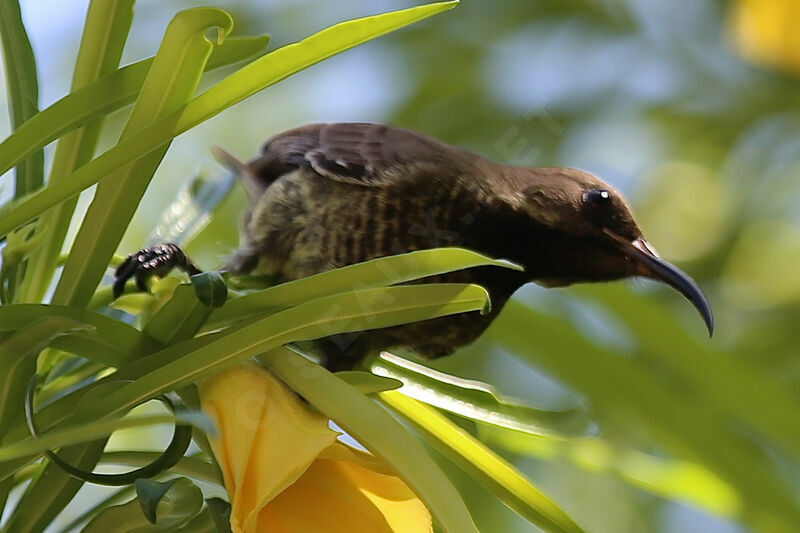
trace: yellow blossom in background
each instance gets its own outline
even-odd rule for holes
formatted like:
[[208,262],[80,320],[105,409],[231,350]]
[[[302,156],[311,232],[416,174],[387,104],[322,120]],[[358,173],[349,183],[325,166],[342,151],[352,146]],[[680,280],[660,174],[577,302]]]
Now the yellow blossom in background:
[[432,531],[432,520],[428,510],[403,481],[374,456],[349,447],[337,440],[337,433],[329,428],[328,419],[310,409],[285,385],[266,370],[255,364],[250,363],[227,370],[199,383],[203,411],[215,422],[220,433],[211,442],[214,453],[222,469],[232,508],[231,526],[234,533],[367,533],[428,533]]
[[732,16],[733,36],[740,54],[751,62],[795,73],[800,75],[800,32],[796,31],[800,23],[800,0],[739,0],[734,3]]

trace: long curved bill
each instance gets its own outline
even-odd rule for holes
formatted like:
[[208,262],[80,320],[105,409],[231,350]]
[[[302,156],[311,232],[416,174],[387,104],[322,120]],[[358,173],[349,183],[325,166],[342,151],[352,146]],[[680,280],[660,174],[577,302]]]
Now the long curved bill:
[[674,288],[690,301],[700,314],[706,325],[710,336],[714,333],[714,320],[712,308],[706,296],[694,280],[678,268],[659,257],[644,239],[640,238],[630,241],[606,229],[605,233],[615,240],[625,254],[636,262],[640,268],[640,275],[661,281]]

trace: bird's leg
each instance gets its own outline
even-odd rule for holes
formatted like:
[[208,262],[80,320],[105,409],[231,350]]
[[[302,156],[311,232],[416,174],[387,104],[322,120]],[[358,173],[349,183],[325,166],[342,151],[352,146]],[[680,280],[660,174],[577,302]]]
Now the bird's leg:
[[135,278],[138,289],[142,291],[147,291],[146,283],[150,276],[155,275],[162,277],[169,273],[174,268],[178,268],[191,276],[202,272],[177,244],[166,243],[145,248],[129,255],[115,271],[115,281],[113,285],[113,297],[118,298],[123,292],[127,280]]

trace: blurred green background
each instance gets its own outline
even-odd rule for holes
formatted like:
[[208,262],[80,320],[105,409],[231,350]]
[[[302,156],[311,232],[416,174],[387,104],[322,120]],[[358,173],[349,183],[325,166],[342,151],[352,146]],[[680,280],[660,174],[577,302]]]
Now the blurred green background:
[[[646,532],[735,532],[748,530],[742,523],[770,532],[770,510],[761,509],[760,497],[774,502],[773,490],[784,491],[786,513],[800,516],[797,450],[785,450],[713,399],[738,394],[737,383],[712,367],[694,375],[670,364],[669,353],[696,358],[700,367],[708,366],[707,351],[720,363],[758,369],[759,382],[781,387],[795,401],[765,415],[793,421],[800,411],[799,302],[800,292],[800,80],[792,73],[800,57],[789,32],[800,16],[794,2],[687,0],[466,0],[457,9],[335,57],[262,92],[175,140],[119,249],[122,254],[140,248],[181,186],[198,173],[221,174],[207,148],[217,144],[246,160],[255,156],[264,140],[283,129],[314,121],[378,121],[415,129],[506,163],[575,166],[601,176],[628,195],[648,238],[664,257],[680,265],[706,289],[717,314],[717,332],[710,342],[695,311],[675,293],[642,281],[587,290],[523,288],[514,299],[535,311],[530,320],[520,309],[509,309],[483,341],[435,364],[439,369],[492,383],[502,392],[548,408],[587,405],[602,428],[601,439],[575,443],[533,438],[487,427],[465,426],[518,466],[589,531],[607,533]],[[212,4],[230,11],[238,25],[233,35],[271,34],[273,49],[338,21],[415,5],[398,1],[215,0]],[[38,61],[42,109],[67,93],[87,0],[22,0],[22,11]],[[122,64],[152,55],[171,16],[179,9],[206,4],[199,1],[140,0]],[[203,268],[217,267],[237,244],[237,226],[245,195],[238,189],[190,251]],[[535,530],[454,467],[448,467],[483,532],[510,532]],[[728,448],[727,436],[702,421],[713,420],[754,447],[738,474],[704,461],[696,446]],[[644,304],[651,313],[627,318],[603,308],[607,296],[630,310]],[[626,374],[594,357],[587,346],[618,358]],[[650,409],[674,405],[673,422]],[[707,428],[708,437],[692,433],[692,420]],[[652,356],[653,345],[668,353],[666,359]],[[763,478],[775,479],[775,487],[756,486]],[[6,120],[0,122],[0,138],[9,134]],[[741,399],[759,408],[757,395]],[[558,343],[558,326],[568,333]],[[610,375],[591,368],[594,361]],[[106,137],[100,149],[116,142]],[[122,123],[126,110],[112,119]]]

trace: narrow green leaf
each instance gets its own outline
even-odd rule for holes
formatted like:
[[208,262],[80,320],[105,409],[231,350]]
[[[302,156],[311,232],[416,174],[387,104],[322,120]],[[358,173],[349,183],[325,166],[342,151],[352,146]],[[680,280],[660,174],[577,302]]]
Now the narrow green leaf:
[[[68,476],[53,463],[47,463],[45,467],[38,471],[26,490],[5,527],[6,531],[17,533],[39,533],[45,530],[82,485],[82,481]],[[83,444],[64,448],[59,451],[60,457],[77,468],[87,470],[93,468],[102,453],[106,440],[102,439],[86,445]],[[9,463],[0,463],[0,467],[17,462],[13,461]],[[44,502],[40,495],[44,495],[50,499]]]
[[19,294],[17,290],[17,282],[22,277],[23,283],[25,278],[23,274],[27,272],[27,260],[42,243],[45,235],[41,230],[42,224],[37,220],[21,227],[7,235],[5,245],[2,249],[2,256],[0,270],[0,303],[8,304],[14,301],[19,301]]
[[[58,426],[62,429],[121,413],[160,393],[179,388],[226,367],[288,342],[374,328],[380,328],[457,313],[484,309],[489,297],[483,288],[472,285],[431,284],[422,286],[408,286],[356,291],[317,300],[303,304],[232,331],[188,340],[136,361],[122,368],[112,378],[116,380],[136,380],[105,397],[103,402],[92,402],[76,411],[82,393],[69,395],[43,410],[41,417],[37,414],[40,425],[45,431],[57,422],[69,423],[72,418],[72,426]],[[0,465],[0,482],[25,464],[11,463]],[[9,430],[9,436],[25,436],[24,426]],[[109,382],[102,379],[98,386]]]
[[76,332],[70,335],[55,338],[51,344],[55,348],[81,356],[108,366],[116,367],[137,356],[156,351],[159,347],[155,341],[129,325],[101,314],[73,307],[37,304],[14,304],[0,307],[0,332],[19,331],[37,320],[51,318],[69,319],[86,324],[94,328],[94,332]]
[[[19,129],[0,143],[0,174],[3,174],[31,153],[73,130],[133,103],[139,93],[154,59],[150,57],[112,72],[94,82],[68,94],[21,125]],[[230,37],[214,49],[206,65],[207,72],[241,61],[262,51],[270,41],[268,36],[254,37]]]
[[[59,533],[73,533],[77,531],[85,532],[86,530],[79,527],[102,512],[115,506],[118,502],[129,501],[134,494],[134,487],[130,485],[113,492],[108,496],[93,503],[90,507],[82,509],[82,512],[73,518],[65,525],[60,528]],[[123,521],[116,519],[115,527],[120,527]]]
[[[108,395],[103,403],[83,412],[82,416],[95,419],[124,411],[162,392],[176,389],[237,363],[289,342],[314,339],[340,333],[375,329],[469,311],[482,310],[488,302],[488,293],[482,288],[474,285],[452,284],[430,284],[421,286],[405,286],[363,290],[317,299],[270,316],[243,327],[177,359],[168,362]],[[179,349],[180,343],[172,348]]]
[[[108,497],[99,500],[76,516],[72,517],[71,521],[59,528],[60,533],[71,533],[79,530],[79,526],[92,518],[104,510],[119,502],[130,498],[134,493],[134,485],[129,485],[111,493]],[[222,481],[211,464],[192,456],[184,456],[176,465],[172,467],[168,473],[157,476],[152,479],[160,479],[169,474],[175,475],[188,476],[195,479],[222,486]],[[140,467],[150,463],[162,455],[158,452],[127,451],[105,452],[98,463]],[[190,532],[195,533],[193,530],[189,529]],[[213,533],[212,529],[209,533]]]
[[[116,70],[118,66],[122,52],[132,21],[134,0],[95,0],[89,6],[72,82],[72,91],[77,90]],[[18,301],[25,302],[40,302],[49,286],[56,267],[55,263],[64,241],[77,200],[72,198],[48,211],[41,219],[42,233],[44,240],[37,251],[30,258]],[[71,133],[60,140],[56,149],[49,178],[49,182],[58,181],[92,158],[103,124],[102,118],[98,118],[80,130]],[[25,124],[32,122],[38,114]],[[45,127],[44,131],[51,131]]]
[[583,533],[582,529],[557,505],[547,496],[533,485],[510,464],[468,433],[431,408],[397,391],[380,393],[380,399],[407,419],[426,436],[431,444],[520,515],[545,531],[561,533]]
[[[183,456],[175,466],[170,469],[170,472],[221,486],[224,482],[212,464],[195,456]],[[160,452],[142,451],[114,451],[112,452],[105,452],[100,459],[100,464],[109,464],[138,467],[144,466],[159,458],[161,454]]]
[[[95,380],[100,373],[107,371],[107,366],[103,364],[77,358],[70,358],[70,363],[74,362],[75,367],[68,371],[56,377],[52,378],[48,375],[47,380],[37,395],[37,405],[47,404],[56,398],[61,397],[81,386]],[[41,370],[41,363],[38,370],[40,374],[47,374]]]
[[[208,345],[236,331],[232,330],[190,339],[140,358],[131,358],[130,362],[122,366],[112,375],[104,377],[93,384],[73,392],[42,408],[37,412],[36,417],[40,431],[49,431],[70,418],[80,409],[83,401],[88,395],[103,392],[109,384],[127,380],[135,380],[146,374],[159,368],[168,362],[175,361],[189,353]],[[29,432],[23,419],[11,426],[2,440],[3,444],[18,441],[27,437]],[[0,481],[8,478],[25,465],[25,460],[0,463]]]
[[[297,306],[242,327],[181,342],[121,367],[116,374],[92,386],[62,398],[36,415],[42,431],[47,431],[57,423],[82,423],[121,413],[163,392],[173,390],[282,344],[340,333],[387,327],[404,323],[483,309],[488,301],[488,293],[479,286],[452,284],[431,284],[362,290],[323,298]],[[87,392],[113,381],[135,380],[106,396],[103,402],[86,402],[85,407],[78,409],[78,404]],[[0,464],[0,482],[25,464]],[[22,438],[28,433],[23,424],[8,431],[9,438]],[[60,425],[61,430],[69,426]]]
[[151,524],[155,524],[157,520],[157,506],[166,493],[178,479],[176,478],[164,482],[142,479],[135,481],[135,487],[137,496],[142,512]]
[[167,345],[193,337],[207,318],[211,311],[210,307],[199,301],[195,288],[188,284],[182,284],[176,287],[170,299],[147,323],[143,330],[144,334],[158,341],[163,345]]
[[[113,172],[98,188],[76,237],[53,297],[53,303],[84,306],[89,302],[107,267],[152,177],[168,148],[168,142],[155,151]],[[194,93],[213,47],[205,34],[210,29],[217,27],[219,43],[232,30],[233,22],[227,12],[212,8],[195,8],[179,12],[170,22],[133,110],[121,136],[121,141],[163,116],[182,106]]]
[[[117,430],[140,427],[157,424],[174,423],[175,419],[172,415],[160,415],[132,416],[127,418],[98,421],[70,427],[65,430],[55,430],[42,435],[38,438],[29,438],[19,442],[0,447],[0,462],[8,461],[32,455],[40,454],[46,451],[74,444],[89,442],[109,435]],[[190,422],[184,419],[184,423]]]
[[[5,68],[8,103],[11,114],[11,126],[13,131],[38,112],[38,83],[35,59],[21,15],[18,0],[0,0],[0,40]],[[43,150],[37,150],[29,155],[27,159],[20,161],[16,168],[14,198],[20,198],[42,187],[44,180],[44,161]],[[24,279],[26,263],[12,264],[4,261],[0,277],[0,289],[2,289],[3,304],[18,300],[18,286]]]
[[177,529],[173,530],[177,533],[220,533],[220,529],[218,528],[214,517],[208,505],[206,505],[191,519]]
[[91,332],[93,327],[68,318],[54,317],[48,317],[39,319],[20,329],[0,342],[0,437],[9,426],[11,421],[19,416],[24,401],[27,382],[36,371],[36,356],[56,338],[78,332]]
[[394,12],[344,22],[321,31],[299,42],[278,49],[246,65],[179,109],[153,122],[73,173],[66,179],[47,186],[39,192],[16,201],[0,210],[0,236],[27,222],[48,208],[79,193],[104,178],[118,168],[160,148],[175,137],[261,90],[299,71],[340,52],[456,6],[456,1],[431,4]]
[[[158,499],[157,506],[154,510],[157,517],[153,524],[144,513],[139,499],[135,499],[123,504],[106,508],[88,523],[81,533],[106,533],[110,531],[127,531],[139,533],[170,532],[175,531],[197,514],[201,510],[203,503],[202,493],[200,489],[185,478],[179,478],[164,482],[168,487],[164,494]],[[143,485],[157,482],[141,480]],[[137,481],[137,491],[141,484]]]
[[451,533],[477,532],[468,510],[457,491],[433,461],[419,442],[383,409],[323,368],[287,348],[279,348],[261,355],[260,360],[276,375],[323,413],[332,419],[372,452],[394,468],[425,503],[444,532]]
[[211,498],[206,500],[206,505],[210,513],[215,524],[217,533],[232,533],[230,524],[231,506],[229,503],[219,498]]
[[435,370],[384,351],[373,364],[372,371],[379,375],[399,380],[404,384],[400,392],[408,396],[463,417],[510,429],[538,435],[550,435],[566,437],[588,436],[597,432],[585,410],[577,408],[561,410],[543,410],[506,399],[492,386],[479,381],[461,378]]
[[387,286],[435,275],[478,266],[493,266],[517,269],[515,265],[506,261],[492,259],[472,251],[458,248],[438,248],[389,256],[343,267],[278,285],[228,301],[223,307],[214,311],[204,327],[206,331],[222,327],[242,318],[276,311],[313,299],[353,290]]
[[[0,37],[6,74],[6,81],[11,117],[12,129],[16,129],[38,112],[38,84],[35,58],[21,16],[18,0],[0,0]],[[15,197],[21,197],[41,187],[43,182],[43,151],[39,150],[29,156],[27,160],[18,162],[16,177]]]
[[395,389],[403,386],[403,382],[399,380],[388,377],[384,377],[376,375],[370,372],[360,371],[341,371],[335,373],[335,376],[344,381],[361,393],[368,395]]

